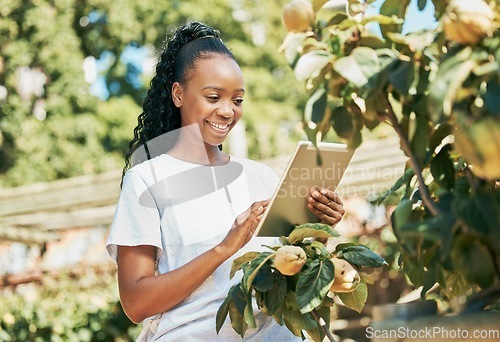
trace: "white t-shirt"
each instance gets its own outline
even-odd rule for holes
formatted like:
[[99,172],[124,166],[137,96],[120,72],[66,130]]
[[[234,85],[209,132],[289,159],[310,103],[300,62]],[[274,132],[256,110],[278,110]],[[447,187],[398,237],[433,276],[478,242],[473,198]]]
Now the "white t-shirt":
[[[270,198],[278,185],[278,176],[266,165],[251,160],[232,157],[228,164],[219,166],[202,166],[175,159],[166,153],[133,167],[126,173],[107,243],[108,254],[116,261],[118,245],[132,246],[141,245],[151,245],[157,248],[158,273],[162,274],[182,266],[222,241],[238,215],[248,209],[253,202]],[[263,245],[277,245],[277,238],[253,237],[251,241],[235,255],[224,263],[198,288],[181,303],[167,312],[155,317],[157,329],[151,340],[174,341],[242,341],[241,337],[233,331],[228,317],[217,336],[215,326],[215,318],[218,308],[226,297],[231,286],[239,282],[241,278],[241,271],[230,281],[229,276],[232,260],[248,251],[264,251]],[[285,326],[278,325],[271,317],[259,312],[255,306],[257,329],[248,329],[245,335],[246,341],[299,341]]]

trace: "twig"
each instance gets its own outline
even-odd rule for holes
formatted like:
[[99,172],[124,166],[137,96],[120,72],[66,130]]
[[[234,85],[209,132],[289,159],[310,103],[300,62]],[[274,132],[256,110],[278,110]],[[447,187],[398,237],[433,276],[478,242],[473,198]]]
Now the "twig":
[[409,158],[410,162],[418,181],[420,192],[421,197],[424,204],[428,209],[433,216],[436,216],[440,214],[440,210],[436,207],[429,194],[428,189],[424,181],[422,174],[422,170],[420,166],[416,157],[411,150],[410,144],[397,119],[391,104],[386,96],[383,96],[383,100],[387,109],[387,111],[384,116],[389,120],[400,139],[401,147],[406,154]]
[[326,323],[322,317],[320,316],[316,310],[317,309],[313,309],[311,312],[311,313],[318,324],[324,332],[325,334],[331,342],[337,342],[337,341],[329,329]]

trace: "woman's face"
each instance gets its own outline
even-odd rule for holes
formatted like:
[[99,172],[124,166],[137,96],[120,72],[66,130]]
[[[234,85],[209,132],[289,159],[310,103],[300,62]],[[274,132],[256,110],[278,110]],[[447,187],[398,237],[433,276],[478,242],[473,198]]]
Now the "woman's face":
[[176,82],[172,86],[172,97],[175,105],[180,109],[181,117],[181,126],[198,124],[204,143],[213,146],[218,146],[223,142],[230,131],[242,116],[242,105],[244,93],[244,82],[241,70],[236,62],[229,57],[215,54],[211,57],[199,60],[188,74],[188,80],[182,85]]

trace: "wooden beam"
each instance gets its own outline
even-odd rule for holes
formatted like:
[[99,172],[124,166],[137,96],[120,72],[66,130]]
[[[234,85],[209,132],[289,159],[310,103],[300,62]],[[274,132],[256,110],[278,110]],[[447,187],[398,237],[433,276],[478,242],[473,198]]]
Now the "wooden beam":
[[36,212],[28,214],[24,214],[7,216],[0,216],[0,225],[21,227],[34,229],[49,230],[64,229],[76,227],[82,227],[93,226],[111,223],[115,212],[116,204],[106,206],[75,209],[68,211]]

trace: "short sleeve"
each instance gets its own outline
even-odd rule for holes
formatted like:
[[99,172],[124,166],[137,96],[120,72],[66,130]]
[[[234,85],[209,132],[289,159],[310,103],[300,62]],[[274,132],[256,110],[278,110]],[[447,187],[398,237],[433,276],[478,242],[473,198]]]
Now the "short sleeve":
[[[154,198],[149,188],[138,172],[130,170],[124,176],[122,188],[106,245],[107,250],[110,256],[116,261],[117,259],[117,246],[128,246],[149,245],[157,247],[162,252],[160,217]],[[157,253],[158,257],[161,254]]]

